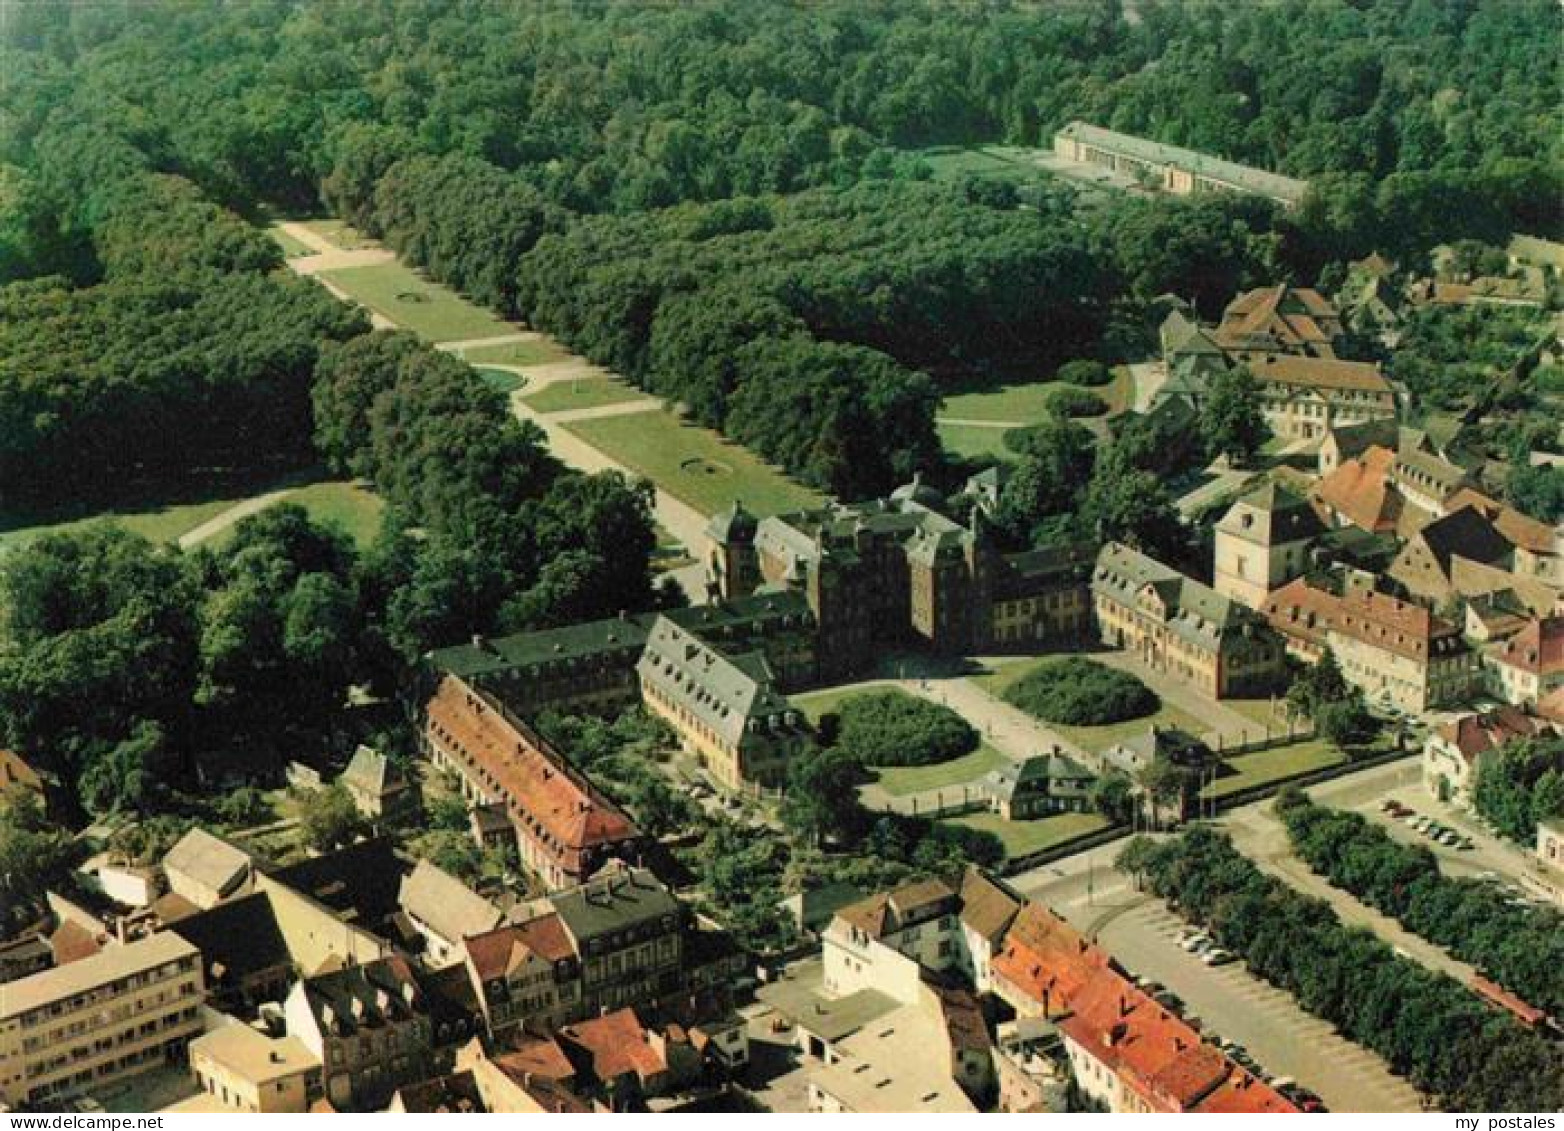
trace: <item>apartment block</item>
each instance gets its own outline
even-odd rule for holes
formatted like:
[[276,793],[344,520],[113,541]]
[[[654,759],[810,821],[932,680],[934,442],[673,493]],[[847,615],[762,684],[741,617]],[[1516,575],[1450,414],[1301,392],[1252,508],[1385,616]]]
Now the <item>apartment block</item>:
[[88,1094],[141,1072],[172,1063],[183,1063],[187,1043],[202,1032],[203,973],[200,953],[180,936],[165,932],[126,945],[110,947],[90,957],[0,986],[0,1101],[16,1108],[76,1094]]

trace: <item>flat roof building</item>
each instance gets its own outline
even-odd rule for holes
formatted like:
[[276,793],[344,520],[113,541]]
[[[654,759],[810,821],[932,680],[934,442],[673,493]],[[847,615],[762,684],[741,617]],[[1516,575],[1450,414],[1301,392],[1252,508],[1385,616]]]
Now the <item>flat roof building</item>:
[[1264,197],[1291,209],[1300,203],[1308,189],[1308,182],[1179,147],[1075,121],[1058,130],[1053,141],[1056,155],[1073,163],[1102,166],[1179,196],[1224,191]]
[[200,952],[177,934],[162,932],[123,946],[114,946],[75,962],[0,985],[0,1102],[15,1107],[105,1088],[129,1076],[181,1059],[187,1042],[202,1031],[203,976]]

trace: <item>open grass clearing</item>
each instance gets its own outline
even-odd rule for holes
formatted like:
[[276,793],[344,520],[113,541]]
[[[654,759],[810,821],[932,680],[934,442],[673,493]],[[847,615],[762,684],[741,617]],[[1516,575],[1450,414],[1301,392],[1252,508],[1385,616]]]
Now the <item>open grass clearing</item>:
[[1018,458],[1016,453],[1004,446],[1003,437],[1008,428],[1001,426],[990,427],[979,425],[952,424],[936,421],[936,431],[944,450],[954,456],[967,459],[1002,462],[1013,462]]
[[1003,842],[1008,858],[1023,857],[1097,832],[1107,827],[1107,820],[1099,814],[1067,812],[1023,821],[1010,821],[992,813],[971,814],[947,819],[947,823],[995,834]]
[[107,519],[154,542],[172,542],[246,500],[297,483],[306,483],[317,472],[275,466],[251,469],[221,469],[188,473],[176,484],[120,484],[106,499],[95,502],[94,507],[61,507],[39,512],[0,511],[0,549],[19,546],[46,534],[73,529],[100,519]]
[[321,272],[319,277],[339,288],[357,302],[431,342],[441,342],[500,336],[516,332],[516,327],[468,301],[453,291],[398,263],[393,262],[371,266],[343,268]]
[[571,354],[549,338],[470,347],[460,351],[460,356],[471,364],[514,365],[522,366],[548,364],[567,359]]
[[1049,413],[1047,400],[1054,390],[1062,387],[1060,382],[1049,380],[1001,384],[985,390],[972,390],[945,397],[939,416],[956,419],[992,421],[1021,425],[1041,422]]
[[316,250],[301,241],[275,224],[271,224],[266,229],[267,234],[282,248],[285,258],[295,258],[316,254]]
[[985,743],[969,753],[948,761],[931,765],[896,767],[874,767],[869,770],[882,790],[893,796],[902,796],[934,790],[951,789],[975,782],[988,773],[1009,763],[1009,759],[1003,754]]
[[529,407],[540,413],[554,413],[624,403],[646,399],[646,394],[623,381],[604,377],[586,377],[577,379],[555,381],[522,398]]
[[379,242],[367,236],[346,222],[336,218],[327,217],[301,221],[301,225],[343,251],[353,251],[380,248]]
[[572,421],[561,426],[703,514],[713,514],[740,498],[747,509],[760,516],[821,505],[822,495],[795,482],[742,447],[705,428],[685,422],[666,410],[651,410]]
[[1226,765],[1235,772],[1221,777],[1202,791],[1202,796],[1220,798],[1249,788],[1292,778],[1316,770],[1339,765],[1348,760],[1345,753],[1326,739],[1314,738],[1226,759]]

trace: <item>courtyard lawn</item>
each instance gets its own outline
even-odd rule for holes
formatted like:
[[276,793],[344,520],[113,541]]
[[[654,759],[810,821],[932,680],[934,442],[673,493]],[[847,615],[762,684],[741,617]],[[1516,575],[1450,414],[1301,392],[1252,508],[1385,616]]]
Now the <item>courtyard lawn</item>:
[[275,225],[270,225],[266,230],[268,235],[282,248],[285,258],[295,258],[316,254],[315,250]]
[[790,479],[743,448],[702,427],[689,424],[663,409],[571,421],[562,427],[705,515],[715,513],[740,498],[747,509],[760,516],[821,505],[822,496]]
[[1251,787],[1282,781],[1316,770],[1339,765],[1348,760],[1346,754],[1324,738],[1316,738],[1226,759],[1226,765],[1236,773],[1221,777],[1201,792],[1202,796],[1220,798]]
[[[1097,726],[1077,726],[1040,721],[1042,725],[1058,732],[1063,738],[1091,753],[1098,753],[1126,739],[1144,734],[1153,725],[1165,728],[1177,728],[1202,738],[1210,728],[1201,720],[1164,701],[1160,709],[1151,715],[1116,723]],[[1002,699],[1005,690],[1035,669],[1058,662],[1063,657],[1047,656],[998,665],[986,673],[971,677],[973,681],[994,697]]]
[[339,288],[356,301],[431,342],[440,342],[500,336],[516,332],[516,328],[443,286],[398,263],[387,263],[375,266],[344,268],[319,273],[321,278]]
[[968,459],[1010,462],[1017,458],[1017,454],[1004,446],[1003,439],[1007,427],[998,426],[992,427],[944,423],[936,420],[936,431],[945,451],[955,456]]
[[1253,721],[1261,731],[1268,727],[1272,730],[1278,731],[1287,729],[1287,721],[1280,713],[1284,706],[1282,698],[1273,699],[1269,698],[1245,699],[1222,699],[1222,705]]
[[1004,755],[986,744],[981,744],[978,748],[963,756],[939,764],[898,767],[877,767],[870,770],[881,789],[892,796],[902,796],[933,790],[949,789],[974,782],[991,771],[1008,764],[1010,760]]
[[646,394],[623,381],[605,377],[584,377],[584,378],[555,381],[524,397],[523,402],[539,413],[554,413],[617,404],[646,399]]
[[363,234],[351,225],[341,220],[330,217],[303,221],[303,226],[343,251],[350,251],[377,248],[381,245],[375,240]]
[[1041,422],[1048,414],[1048,396],[1062,385],[1059,381],[1041,380],[1033,382],[999,385],[989,390],[969,391],[946,397],[939,411],[941,418],[990,421],[1021,425]]
[[548,337],[531,340],[472,347],[459,351],[462,358],[472,364],[516,365],[520,366],[548,364],[567,359],[572,355]]
[[979,813],[950,818],[944,822],[995,834],[1003,842],[1007,856],[1011,858],[1023,857],[1098,832],[1109,824],[1103,816],[1093,813],[1062,813],[1026,821],[1007,821],[993,813]]

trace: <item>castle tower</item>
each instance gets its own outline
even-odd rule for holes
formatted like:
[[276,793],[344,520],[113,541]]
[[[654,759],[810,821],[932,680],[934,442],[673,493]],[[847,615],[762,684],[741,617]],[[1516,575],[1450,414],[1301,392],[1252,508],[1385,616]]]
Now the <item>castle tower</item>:
[[1324,527],[1307,501],[1286,488],[1271,482],[1236,501],[1215,528],[1214,590],[1257,610],[1263,604],[1267,594],[1306,572],[1311,545]]
[[706,557],[708,593],[715,599],[729,600],[748,595],[759,585],[761,578],[755,539],[758,524],[755,518],[736,500],[729,508],[713,515],[706,529],[708,544]]

